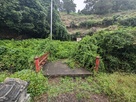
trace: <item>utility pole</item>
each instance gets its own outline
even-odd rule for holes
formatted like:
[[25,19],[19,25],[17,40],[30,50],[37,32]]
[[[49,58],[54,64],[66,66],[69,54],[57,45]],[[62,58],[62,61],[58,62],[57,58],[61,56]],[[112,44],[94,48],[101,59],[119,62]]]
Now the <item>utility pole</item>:
[[53,8],[53,4],[52,0],[51,1],[51,15],[50,28],[50,37],[52,41],[52,18]]

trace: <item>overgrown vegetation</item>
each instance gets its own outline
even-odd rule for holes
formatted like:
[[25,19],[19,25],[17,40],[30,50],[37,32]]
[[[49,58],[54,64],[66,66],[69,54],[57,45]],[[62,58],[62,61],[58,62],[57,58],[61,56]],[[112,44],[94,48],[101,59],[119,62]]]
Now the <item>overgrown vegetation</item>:
[[135,10],[131,10],[127,11],[123,11],[109,14],[102,15],[90,14],[92,15],[75,14],[75,13],[68,15],[65,13],[59,13],[61,14],[61,18],[63,22],[66,26],[70,35],[72,40],[74,39],[74,40],[78,37],[82,37],[86,35],[93,35],[93,34],[102,30],[106,30],[105,29],[113,31],[113,30],[117,30],[122,26],[128,27],[132,26],[130,27],[135,27],[135,18],[136,14]]
[[47,78],[46,78],[41,74],[43,73],[38,73],[37,75],[34,71],[30,70],[23,70],[18,72],[17,72],[13,74],[9,74],[8,72],[1,73],[0,71],[0,82],[3,82],[4,81],[6,77],[15,78],[21,78],[19,79],[24,80],[28,82],[29,84],[28,91],[31,95],[31,97],[32,97],[42,94],[47,91],[48,87],[47,88],[48,82]]
[[84,28],[99,27],[99,26],[106,27],[114,24],[118,21],[116,19],[112,18],[105,18],[102,20],[98,21],[88,20],[90,21],[81,22],[79,25],[79,27]]
[[98,84],[100,87],[101,92],[104,93],[109,96],[112,102],[135,102],[136,98],[136,91],[135,87],[136,87],[135,81],[136,83],[135,76],[136,78],[135,74],[119,73],[116,73],[112,74],[102,74],[97,76],[96,79],[98,82]]
[[135,27],[136,25],[136,17],[130,17],[132,18],[127,18],[119,21],[120,25],[126,26],[130,26]]
[[50,52],[50,56],[49,58],[50,60],[63,59],[70,58],[74,59],[76,63],[79,63],[82,67],[89,68],[93,69],[96,55],[97,56],[101,56],[101,67],[100,69],[111,72],[119,70],[119,71],[136,72],[135,68],[136,64],[136,52],[135,54],[136,47],[134,43],[136,42],[135,39],[136,35],[135,34],[135,28],[120,28],[119,30],[115,31],[100,31],[100,32],[93,35],[94,36],[89,36],[85,37],[82,41],[78,43],[74,42],[70,42],[66,41],[67,42],[55,41],[51,41],[48,39],[37,39],[17,41],[13,40],[12,41],[6,40],[1,40],[0,43],[0,69],[5,70],[17,71],[20,70],[29,68],[29,69],[34,67],[33,65],[33,61],[35,56],[39,56],[46,52]]
[[50,55],[49,60],[53,60],[67,58],[70,56],[73,51],[73,49],[76,45],[76,43],[74,42],[66,42],[56,41],[52,41],[48,39],[32,39],[30,40],[25,40],[19,41],[11,40],[13,41],[7,40],[0,40],[0,69],[5,70],[14,71],[12,72],[17,71],[24,69],[32,69],[34,66],[34,57],[42,55],[43,53],[50,52]]
[[136,51],[135,53],[136,47],[134,43],[135,42],[136,42],[134,38],[136,37],[131,33],[130,28],[128,30],[126,29],[122,29],[115,31],[102,31],[98,33],[97,33],[90,37],[88,36],[86,37],[80,42],[79,43],[73,54],[72,58],[74,58],[76,62],[77,61],[84,67],[93,69],[94,67],[94,61],[96,56],[101,56],[101,68],[99,69],[104,69],[105,67],[105,71],[112,72],[117,71],[134,72],[136,73],[135,67],[136,65]]
[[75,93],[76,98],[79,100],[83,99],[90,100],[90,96],[93,94],[107,95],[109,97],[108,100],[114,102],[135,102],[136,98],[136,91],[135,86],[136,88],[135,82],[136,84],[136,78],[135,80],[136,75],[135,74],[121,73],[117,73],[109,74],[101,73],[94,77],[89,77],[84,79],[80,78],[75,78],[75,79],[67,77],[63,78],[57,79],[59,81],[55,81],[51,82],[40,73],[38,74],[30,70],[23,70],[21,71],[11,75],[5,72],[4,73],[0,73],[0,82],[4,81],[4,80],[6,77],[19,78],[23,80],[30,81],[30,84],[28,88],[28,92],[30,93],[32,97],[40,95],[43,93],[47,95],[49,100],[53,99],[55,97],[64,93]]

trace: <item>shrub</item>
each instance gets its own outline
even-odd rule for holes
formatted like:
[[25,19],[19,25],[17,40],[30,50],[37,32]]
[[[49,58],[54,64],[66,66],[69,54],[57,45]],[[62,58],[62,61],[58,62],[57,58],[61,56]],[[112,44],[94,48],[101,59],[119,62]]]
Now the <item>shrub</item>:
[[125,31],[116,31],[114,32],[110,32],[112,33],[107,32],[107,34],[103,35],[102,33],[103,39],[99,42],[97,43],[99,43],[98,46],[99,46],[101,50],[97,52],[102,56],[102,57],[105,64],[105,69],[106,67],[107,71],[113,72],[114,71],[120,70],[121,71],[126,71],[128,72],[133,71],[135,72],[134,66],[135,64],[136,58],[135,56],[136,54],[134,50],[136,49],[135,45],[133,45],[134,39],[133,41],[133,36],[132,38],[131,34],[130,34]]
[[13,72],[18,71],[24,69],[29,69],[34,67],[34,62],[33,64],[34,58],[35,56],[39,56],[47,52],[50,52],[49,60],[53,60],[67,58],[71,55],[73,49],[76,45],[76,43],[74,42],[66,42],[56,41],[52,41],[48,39],[42,40],[43,39],[35,40],[37,39],[32,39],[30,40],[17,41],[11,40],[0,40],[0,69],[4,70],[8,70]]
[[101,25],[101,21],[84,21],[86,22],[82,22],[78,25],[83,28],[88,28]]
[[129,18],[122,20],[119,21],[119,24],[125,26],[131,26],[135,27],[136,25],[136,17],[131,17],[133,18]]
[[7,77],[14,78],[18,78],[22,80],[24,80],[28,82],[29,82],[28,90],[28,94],[29,92],[31,96],[33,99],[33,97],[41,94],[47,91],[48,87],[48,82],[47,78],[44,77],[42,73],[40,73],[36,74],[34,71],[30,70],[23,70],[18,72],[17,72],[13,74],[9,74],[8,72],[1,72],[0,75],[0,82],[3,82]]
[[109,26],[114,24],[115,22],[116,21],[112,18],[106,18],[100,21],[91,21],[91,20],[89,21],[85,21],[80,23],[79,26],[83,28],[84,27],[85,28],[89,28],[99,26]]
[[10,76],[12,78],[19,78],[26,81],[30,82],[28,89],[28,93],[30,93],[32,97],[39,95],[47,91],[48,87],[47,89],[48,83],[48,82],[47,78],[44,77],[42,73],[40,73],[36,74],[34,71],[30,70],[23,70],[19,72],[17,72],[15,73]]
[[[92,38],[88,36],[86,37],[81,41],[79,43],[72,56],[73,59],[74,57],[74,60],[79,62],[82,66],[83,67],[88,68],[92,70],[94,68],[95,60],[96,56],[100,55],[97,53],[98,48],[97,44],[97,40],[94,38]],[[102,69],[103,69],[103,68],[101,65]]]
[[3,82],[6,78],[7,77],[11,75],[7,72],[0,72],[0,82]]
[[120,29],[122,30],[117,31],[113,31],[109,32],[105,31],[100,31],[102,32],[97,33],[90,37],[88,36],[86,37],[80,42],[79,43],[73,54],[73,58],[77,61],[82,64],[83,67],[89,68],[93,68],[94,66],[95,61],[95,57],[99,55],[101,58],[101,64],[100,69],[104,69],[105,66],[106,71],[110,72],[117,71],[135,72],[136,73],[135,67],[133,66],[136,66],[135,62],[136,60],[136,54],[135,49],[136,51],[136,45],[134,44],[134,40],[132,35],[128,29],[128,31],[124,30]]
[[114,24],[114,20],[110,18],[106,18],[102,20],[102,25],[105,26],[109,26]]
[[[1,40],[0,43],[1,43],[0,48],[0,64],[1,62],[0,67],[0,69],[5,70],[12,70],[13,72],[16,71],[29,68],[32,68],[33,58],[37,55],[35,54],[39,54],[37,48],[38,50],[38,46],[36,47],[38,40],[29,40],[21,41],[17,41],[11,40],[13,41],[7,40]],[[39,42],[40,44],[40,41]]]
[[29,65],[29,61],[28,61],[30,56],[29,56],[27,51],[31,51],[31,50],[17,49],[19,48],[15,49],[17,48],[11,49],[12,48],[1,47],[2,50],[3,48],[7,51],[4,52],[5,54],[0,55],[1,57],[2,62],[1,60],[2,66],[1,65],[2,69],[10,70],[15,71],[24,69],[28,67]]

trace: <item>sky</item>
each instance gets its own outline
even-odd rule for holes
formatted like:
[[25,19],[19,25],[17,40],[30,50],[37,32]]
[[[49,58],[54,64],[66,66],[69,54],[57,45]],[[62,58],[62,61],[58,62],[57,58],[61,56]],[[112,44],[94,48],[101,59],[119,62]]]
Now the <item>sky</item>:
[[80,10],[78,9],[82,10],[85,6],[84,2],[83,4],[84,0],[74,0],[74,4],[75,3],[77,7],[76,6],[76,11]]

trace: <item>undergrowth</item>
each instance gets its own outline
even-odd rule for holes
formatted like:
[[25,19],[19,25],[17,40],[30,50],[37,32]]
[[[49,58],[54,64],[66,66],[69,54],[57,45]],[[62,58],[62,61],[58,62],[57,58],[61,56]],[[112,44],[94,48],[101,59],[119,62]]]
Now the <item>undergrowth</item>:
[[54,60],[68,58],[71,54],[73,52],[73,48],[76,46],[76,42],[72,42],[64,41],[66,42],[56,41],[52,41],[48,39],[31,39],[27,40],[18,41],[12,40],[0,40],[0,69],[3,70],[8,70],[14,72],[24,69],[30,69],[34,68],[34,57],[39,56],[40,56],[45,53],[48,52],[50,53],[49,59],[47,60]]
[[97,80],[97,84],[101,87],[100,90],[103,94],[104,93],[110,97],[111,101],[116,102],[135,102],[136,100],[136,88],[135,90],[136,84],[136,75],[134,74],[121,73],[107,74],[103,73],[105,74],[100,74],[94,79]]
[[114,71],[133,72],[135,73],[136,72],[135,68],[136,64],[136,46],[134,43],[136,42],[135,38],[136,34],[134,29],[132,28],[123,28],[113,31],[101,31],[97,33],[96,33],[92,36],[87,36],[81,41],[80,41],[75,49],[75,53],[74,51],[73,54],[71,58],[80,63],[82,67],[92,70],[93,70],[95,65],[94,64],[96,56],[100,56],[101,60],[100,67],[99,67],[101,71],[114,72]]
[[60,59],[69,59],[68,63],[67,63],[70,67],[74,68],[77,65],[81,67],[86,68],[92,71],[95,65],[95,58],[96,56],[100,56],[101,60],[100,66],[100,70],[103,71],[113,72],[115,71],[136,72],[135,68],[136,64],[136,54],[135,49],[136,51],[136,44],[135,46],[136,40],[136,31],[134,26],[134,28],[130,27],[126,28],[118,28],[120,29],[114,31],[110,31],[106,30],[98,32],[91,36],[86,36],[83,40],[78,43],[79,42],[63,41],[56,41],[54,40],[52,41],[48,39],[32,39],[19,41],[11,40],[0,40],[0,69],[3,70],[7,70],[13,72],[19,71],[23,69],[33,69],[34,67],[34,57],[39,56],[47,52],[51,53],[48,59],[50,61],[52,61]]
[[4,81],[6,77],[17,78],[19,78],[23,80],[31,82],[28,88],[28,93],[30,93],[32,98],[37,97],[43,94],[48,95],[48,99],[51,99],[65,93],[74,93],[77,98],[80,99],[84,98],[87,99],[91,100],[90,97],[94,94],[98,95],[102,95],[108,98],[109,101],[114,102],[135,102],[136,98],[136,88],[135,90],[136,84],[136,76],[135,74],[125,73],[112,73],[114,74],[100,73],[98,74],[93,77],[91,76],[84,79],[76,77],[76,78],[65,77],[57,79],[57,81],[51,81],[51,79],[46,78],[40,73],[36,74],[34,71],[28,70],[23,70],[10,75],[8,72],[0,72],[0,82],[2,82]]
[[48,87],[47,88],[48,84],[48,79],[44,77],[42,73],[40,73],[36,74],[34,71],[30,70],[23,70],[18,72],[17,72],[13,74],[9,74],[8,72],[0,72],[0,82],[2,82],[6,79],[5,78],[9,77],[12,78],[19,78],[19,79],[27,81],[29,84],[28,89],[28,93],[30,93],[32,98],[35,96],[40,95],[47,91]]
[[108,100],[112,102],[135,102],[136,98],[136,88],[135,90],[136,84],[136,78],[135,80],[136,75],[135,74],[119,73],[108,74],[104,73],[100,73],[94,77],[90,76],[90,77],[84,79],[80,78],[76,78],[74,79],[69,77],[61,78],[57,82],[56,84],[55,82],[48,85],[49,89],[47,92],[48,96],[49,99],[53,97],[56,97],[64,93],[75,93],[76,97],[80,99],[85,98],[89,99],[91,95],[96,94],[101,95],[108,96]]

